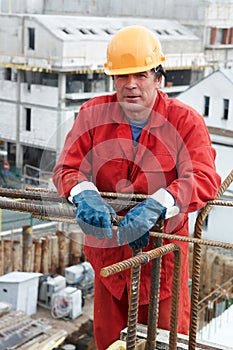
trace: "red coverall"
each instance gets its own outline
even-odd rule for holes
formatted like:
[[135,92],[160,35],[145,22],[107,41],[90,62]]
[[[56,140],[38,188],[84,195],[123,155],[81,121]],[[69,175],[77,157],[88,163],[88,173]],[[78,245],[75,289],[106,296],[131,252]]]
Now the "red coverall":
[[[165,221],[165,232],[188,236],[188,212],[199,210],[209,199],[214,199],[220,184],[220,178],[216,172],[214,163],[215,152],[211,145],[209,135],[202,116],[190,107],[175,99],[169,98],[162,92],[158,90],[158,95],[147,125],[142,130],[138,146],[133,145],[130,126],[117,100],[116,94],[98,97],[90,100],[82,106],[73,126],[66,139],[64,148],[54,169],[53,179],[60,196],[69,197],[71,188],[81,181],[86,180],[94,182],[99,191],[152,194],[162,187],[171,192],[176,199],[176,203],[180,208],[180,214],[170,219]],[[119,338],[120,330],[127,326],[127,294],[130,282],[130,270],[125,271],[107,278],[101,278],[99,272],[101,268],[131,257],[133,253],[127,244],[118,248],[114,231],[113,239],[100,241],[90,236],[85,236],[85,254],[95,271],[94,329],[98,350],[104,350],[112,343]],[[159,327],[169,329],[167,322],[171,300],[173,269],[173,253],[169,253],[162,258],[160,297],[161,312],[159,316]],[[175,242],[181,246],[182,256],[182,273],[180,293],[179,321],[178,332],[187,333],[189,326],[189,314],[190,308],[188,290],[188,244],[183,242]],[[141,269],[140,299],[139,322],[146,322],[146,312],[149,302],[149,291],[151,268],[150,262]],[[151,249],[151,241],[149,245],[145,250]],[[172,242],[167,239],[164,244]]]

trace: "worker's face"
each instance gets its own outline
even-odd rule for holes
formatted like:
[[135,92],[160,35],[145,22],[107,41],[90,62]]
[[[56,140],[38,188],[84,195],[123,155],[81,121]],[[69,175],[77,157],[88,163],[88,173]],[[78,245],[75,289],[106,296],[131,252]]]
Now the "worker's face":
[[125,113],[129,118],[137,120],[142,120],[147,119],[150,112],[154,104],[157,94],[157,88],[159,88],[161,83],[161,79],[156,80],[154,73],[150,71],[147,71],[138,73],[126,75],[118,75],[114,76],[114,85],[117,95],[119,101]]

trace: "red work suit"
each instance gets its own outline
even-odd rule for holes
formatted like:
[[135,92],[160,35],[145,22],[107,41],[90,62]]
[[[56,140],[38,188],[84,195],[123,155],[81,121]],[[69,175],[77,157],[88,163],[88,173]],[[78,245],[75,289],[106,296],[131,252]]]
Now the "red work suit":
[[[188,213],[200,209],[209,200],[215,198],[220,182],[220,178],[216,173],[214,161],[215,157],[215,152],[211,145],[209,135],[202,116],[190,107],[175,99],[169,98],[163,92],[159,91],[148,122],[143,129],[137,146],[133,145],[130,126],[117,100],[116,94],[98,97],[90,100],[82,106],[73,126],[66,139],[64,148],[55,167],[53,179],[60,196],[69,197],[71,188],[81,181],[86,180],[94,182],[99,191],[127,193],[151,194],[162,188],[166,188],[174,196],[176,203],[180,208],[180,214],[170,219],[165,221],[165,232],[188,236]],[[123,260],[132,256],[132,252],[128,245],[118,247],[115,232],[110,240],[97,241],[94,237],[86,236],[85,249],[86,257],[95,270],[96,288],[101,286],[117,300],[121,300],[130,284],[130,270],[125,271],[107,278],[102,278],[99,273],[101,268]],[[188,282],[188,244],[183,242],[176,242],[181,247],[182,255],[182,273],[180,293],[179,332],[187,333],[189,309]],[[173,263],[173,252],[162,257],[160,293],[160,301],[170,299],[172,291]],[[101,345],[101,339],[106,332],[109,321],[105,315],[110,315],[113,311],[104,299],[101,306],[103,312],[94,314],[94,323],[98,324],[98,331],[95,330],[98,341],[98,350],[102,349],[115,340],[108,334],[109,344]],[[151,263],[142,266],[141,272],[140,295],[139,299],[140,305],[148,305],[150,284]],[[96,289],[95,294],[99,304],[101,297]],[[149,245],[145,250],[151,249],[151,241]],[[164,240],[164,245],[172,241]],[[99,329],[102,323],[102,331]]]

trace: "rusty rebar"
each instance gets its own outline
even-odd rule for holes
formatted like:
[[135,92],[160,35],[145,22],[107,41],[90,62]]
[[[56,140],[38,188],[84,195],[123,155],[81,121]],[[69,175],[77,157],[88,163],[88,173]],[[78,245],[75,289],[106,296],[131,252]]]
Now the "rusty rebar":
[[[139,305],[138,301],[139,297],[139,291],[140,283],[139,285],[141,269],[141,264],[138,264],[140,265],[131,268],[131,276],[130,291],[130,295],[128,311],[128,322],[126,344],[126,349],[129,350],[134,350],[136,345],[137,322],[138,320],[138,309]],[[133,250],[133,255],[136,256],[141,253],[141,249],[137,250]]]
[[41,189],[41,191],[35,191],[34,189],[29,191],[25,190],[6,188],[1,188],[0,186],[0,196],[3,197],[18,199],[26,199],[42,201],[61,202],[59,203],[66,202],[65,198],[58,197],[57,193],[53,191],[45,191]]
[[[189,350],[196,350],[196,339],[198,323],[198,305],[199,297],[200,281],[201,259],[201,243],[194,243],[193,256],[192,281],[191,304],[191,315],[190,319],[189,340]],[[213,206],[213,200],[212,203],[207,203],[205,207],[201,211],[198,216],[196,220],[194,233],[194,237],[201,240],[202,234],[202,228],[203,222]],[[220,198],[232,182],[233,180],[233,169],[223,182],[220,187],[215,200],[219,200]]]
[[[193,264],[191,311],[189,345],[189,350],[194,350],[196,346],[196,339],[198,312],[198,307],[200,272],[201,250],[201,244],[233,249],[233,245],[229,243],[218,242],[210,240],[205,240],[201,239],[202,233],[202,225],[204,220],[213,206],[216,205],[233,207],[233,203],[229,201],[223,201],[219,199],[233,180],[233,171],[231,171],[220,187],[216,199],[209,201],[199,214],[196,220],[194,238],[188,237],[176,236],[154,232],[150,233],[154,236],[164,238],[194,243]],[[64,201],[64,199],[58,198],[57,193],[51,190],[37,189],[33,191],[27,191],[3,189],[0,188],[0,196],[7,197],[4,201],[4,199],[0,200],[0,208],[18,211],[23,211],[32,212],[32,215],[40,219],[65,222],[76,223],[75,214],[75,208],[66,209],[68,207],[58,206],[38,205],[31,203],[26,203],[11,201],[7,198],[19,198],[34,200],[56,202],[58,205]],[[138,204],[136,203],[149,197],[146,195],[138,195],[111,193],[102,192],[103,197],[106,197],[106,202],[113,198],[122,199],[122,201],[128,200],[133,205]]]
[[[22,201],[15,201],[11,199],[5,198],[0,199],[0,208],[10,210],[21,212],[30,212],[34,218],[37,218],[42,220],[51,221],[64,222],[73,224],[77,224],[75,216],[75,208],[71,205],[60,204],[54,205],[39,205],[34,203]],[[212,240],[195,238],[183,236],[162,233],[150,231],[150,235],[154,236],[158,238],[165,238],[184,242],[201,244],[224,248],[229,249],[233,249],[233,244],[216,241]],[[118,215],[118,221],[120,222],[121,219]],[[117,224],[114,220],[114,225],[118,225]],[[232,207],[233,203],[229,202]],[[212,201],[213,203],[216,201]]]
[[[157,258],[152,260],[151,276],[150,285],[150,295],[148,313],[148,321],[147,334],[147,338],[145,346],[145,350],[150,350],[156,348],[156,337],[158,318],[158,310],[160,290],[160,283],[161,263],[162,257]],[[162,238],[154,237],[153,242],[153,250],[162,246]],[[155,228],[161,233],[163,233],[164,225],[163,221]]]
[[[103,277],[107,277],[127,269],[130,268],[135,268],[140,265],[162,256],[168,253],[173,252],[175,253],[174,262],[174,270],[172,292],[172,305],[170,321],[172,325],[170,332],[169,341],[169,350],[176,350],[177,340],[178,315],[179,303],[180,276],[181,270],[181,251],[179,246],[173,243],[171,243],[161,247],[145,252],[143,252],[139,255],[134,256],[128,259],[111,265],[103,268],[100,271],[100,275]],[[130,349],[135,349],[135,344],[134,347],[130,347]],[[139,286],[140,280],[137,281]],[[136,324],[135,327],[136,330]],[[152,350],[152,348],[149,349]]]
[[45,220],[50,221],[55,218],[58,221],[62,221],[66,222],[68,221],[72,223],[78,223],[75,219],[75,207],[71,206],[57,205],[39,205],[34,203],[22,201],[17,201],[10,199],[6,199],[0,198],[0,208],[5,209],[22,212],[31,212],[33,216]]
[[181,250],[179,246],[175,244],[174,245],[174,270],[173,275],[172,296],[172,304],[170,318],[170,325],[169,346],[169,350],[176,350],[177,348],[177,344],[178,322],[179,303],[180,299],[180,291],[181,269]]
[[113,275],[117,273],[139,265],[148,263],[151,260],[157,258],[166,254],[173,251],[174,249],[174,243],[170,243],[170,244],[165,245],[155,249],[153,249],[149,251],[143,252],[140,254],[127,259],[108,266],[107,267],[103,267],[100,271],[100,275],[103,277],[107,277]]
[[[18,189],[4,188],[0,187],[0,197],[4,197],[16,199],[26,199],[44,201],[56,202],[63,203],[67,203],[67,199],[63,197],[59,197],[56,191],[42,188],[27,188],[24,190]],[[132,205],[144,200],[150,196],[143,194],[117,193],[113,192],[100,192],[101,196],[109,200],[122,200],[124,205],[125,202],[132,202]],[[214,205],[228,206],[232,206],[232,202],[215,199],[217,200],[212,200],[207,203],[211,206]]]
[[228,243],[212,240],[206,239],[202,239],[184,236],[174,235],[165,233],[161,233],[150,231],[150,235],[156,237],[160,237],[166,239],[170,239],[174,241],[178,241],[196,244],[199,244],[209,246],[218,247],[226,249],[233,249],[233,245],[232,243]]

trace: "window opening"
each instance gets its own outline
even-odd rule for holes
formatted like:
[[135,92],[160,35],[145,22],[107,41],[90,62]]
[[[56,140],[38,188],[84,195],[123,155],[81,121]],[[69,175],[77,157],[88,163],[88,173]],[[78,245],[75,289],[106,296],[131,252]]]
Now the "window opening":
[[203,115],[206,117],[210,116],[209,115],[209,112],[210,98],[209,96],[204,96],[204,111]]
[[229,99],[223,99],[223,109],[224,107],[223,114],[223,118],[224,120],[228,120],[229,108]]
[[103,29],[103,30],[106,34],[111,35],[115,33],[111,30],[109,29]]
[[216,43],[220,44],[223,43],[223,29],[222,28],[218,28],[217,33],[216,39]]
[[179,35],[183,35],[183,34],[180,30],[177,29],[175,30],[177,34],[178,32]]
[[83,34],[85,35],[89,34],[87,30],[83,28],[79,28],[78,30]]
[[7,80],[11,81],[11,68],[6,68],[4,74],[5,72],[4,76],[5,80]]
[[89,29],[89,32],[94,35],[98,34],[94,31],[96,30],[90,29]]
[[35,28],[28,28],[29,45],[29,49],[35,50]]
[[62,28],[62,31],[66,34],[68,35],[72,33],[65,28]]
[[26,114],[26,131],[31,131],[31,110],[30,108],[26,108],[25,110]]

